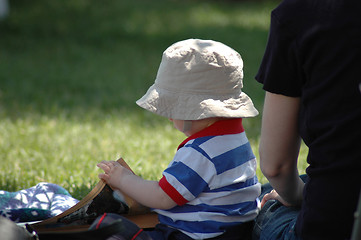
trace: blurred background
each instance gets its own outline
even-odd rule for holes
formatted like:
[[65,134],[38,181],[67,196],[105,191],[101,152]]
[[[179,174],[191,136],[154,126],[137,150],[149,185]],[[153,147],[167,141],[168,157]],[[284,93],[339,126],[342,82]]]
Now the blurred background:
[[[190,38],[211,39],[225,43],[239,52],[244,60],[244,91],[250,96],[261,114],[264,94],[260,85],[254,79],[266,45],[271,11],[280,1],[272,0],[234,1],[188,0],[154,0],[110,1],[71,0],[53,1],[40,0],[30,1],[24,0],[8,1],[0,0],[0,189],[10,191],[27,188],[43,181],[61,185],[77,198],[82,198],[98,181],[96,163],[102,160],[115,160],[122,156],[135,172],[145,178],[156,180],[172,158],[178,145],[186,137],[174,129],[168,120],[140,109],[135,103],[146,91],[154,81],[163,51],[174,42]],[[261,116],[243,121],[247,134],[257,157]],[[262,173],[258,172],[260,181],[265,182]],[[303,163],[300,167],[302,173],[305,167]]]

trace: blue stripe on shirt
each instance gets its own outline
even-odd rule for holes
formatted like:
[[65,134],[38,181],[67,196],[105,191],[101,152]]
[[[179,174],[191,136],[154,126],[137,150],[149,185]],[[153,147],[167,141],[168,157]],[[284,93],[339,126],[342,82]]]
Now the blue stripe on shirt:
[[211,139],[217,136],[204,136],[206,137],[202,137],[194,139],[190,144],[188,143],[184,146],[191,145],[198,145],[198,146]]
[[211,206],[204,204],[195,205],[191,205],[187,204],[180,207],[178,206],[168,210],[166,211],[173,213],[188,213],[197,212],[195,213],[204,212],[209,212],[220,213],[224,214],[228,216],[241,216],[245,214],[250,211],[255,210],[257,207],[257,201],[249,201],[247,202],[241,202],[236,204],[224,205],[217,205]]
[[[199,176],[197,172],[190,168],[182,162],[175,162],[167,169],[166,170],[167,173],[177,177],[177,180],[183,184],[194,196],[197,196],[200,192],[207,191],[209,190],[208,183],[204,181],[202,177]],[[189,179],[193,179],[190,182]],[[194,182],[198,182],[195,185]]]
[[188,145],[184,146],[184,148],[188,148],[188,147],[193,149],[201,154],[206,158],[209,160],[211,160],[210,156],[201,148],[200,149],[199,145],[195,145],[191,144],[193,145]]
[[[211,160],[215,166],[218,175],[228,170],[232,169],[241,165],[250,160],[254,159],[255,157],[252,150],[250,145],[248,141],[247,143],[220,155],[215,157]],[[229,160],[227,159],[231,159],[234,161],[227,161],[227,164],[225,164],[225,160]]]
[[237,183],[230,185],[229,185],[215,189],[209,190],[211,189],[203,191],[206,192],[217,192],[232,191],[248,187],[252,186],[258,183],[258,180],[256,176],[255,176],[251,178],[246,180],[247,181]]

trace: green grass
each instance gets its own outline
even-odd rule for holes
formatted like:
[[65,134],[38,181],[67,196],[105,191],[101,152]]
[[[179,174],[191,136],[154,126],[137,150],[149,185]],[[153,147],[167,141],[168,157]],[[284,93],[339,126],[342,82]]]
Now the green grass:
[[[223,42],[241,53],[245,66],[244,90],[253,100],[261,112],[264,94],[260,85],[254,79],[265,48],[268,32],[270,11],[277,5],[277,1],[191,1],[169,0],[97,1],[83,0],[47,1],[43,0],[33,1],[19,0],[11,2],[11,15],[0,23],[0,189],[12,191],[30,187],[41,181],[56,183],[64,187],[76,198],[81,198],[98,182],[96,163],[102,160],[114,160],[121,156],[126,160],[135,172],[145,178],[156,180],[172,158],[178,145],[185,137],[174,129],[169,121],[139,108],[135,103],[153,82],[164,50],[172,43],[189,38],[211,39]],[[257,156],[261,116],[244,121],[248,137]],[[306,165],[302,159],[299,170],[303,173]],[[305,159],[307,149],[303,148],[301,158]],[[265,182],[264,176],[258,172],[261,182]]]

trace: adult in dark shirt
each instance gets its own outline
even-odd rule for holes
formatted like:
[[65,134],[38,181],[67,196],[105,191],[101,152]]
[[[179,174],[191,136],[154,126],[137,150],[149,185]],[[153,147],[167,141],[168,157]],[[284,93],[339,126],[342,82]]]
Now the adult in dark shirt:
[[[263,115],[260,148],[260,163],[262,172],[266,176],[274,190],[263,197],[262,203],[263,207],[256,222],[254,238],[267,239],[348,239],[351,235],[356,207],[361,187],[361,96],[359,88],[361,81],[361,0],[285,0],[271,13],[271,24],[268,44],[256,79],[261,83],[266,92]],[[309,148],[307,160],[309,164],[306,184],[299,178],[297,164],[301,138]]]

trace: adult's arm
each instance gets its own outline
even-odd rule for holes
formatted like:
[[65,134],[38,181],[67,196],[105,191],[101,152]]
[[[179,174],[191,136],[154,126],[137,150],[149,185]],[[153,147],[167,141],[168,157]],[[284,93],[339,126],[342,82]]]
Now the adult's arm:
[[260,163],[261,171],[269,181],[274,191],[264,197],[262,203],[270,199],[277,199],[287,206],[296,206],[301,204],[302,200],[302,195],[304,184],[300,178],[298,173],[297,164],[301,140],[299,135],[298,126],[298,120],[300,105],[300,99],[272,93],[266,92],[263,112],[261,136],[259,151],[260,155]]

